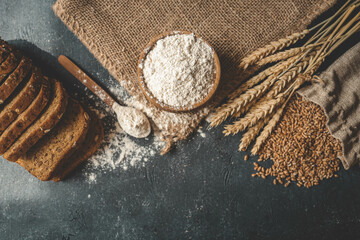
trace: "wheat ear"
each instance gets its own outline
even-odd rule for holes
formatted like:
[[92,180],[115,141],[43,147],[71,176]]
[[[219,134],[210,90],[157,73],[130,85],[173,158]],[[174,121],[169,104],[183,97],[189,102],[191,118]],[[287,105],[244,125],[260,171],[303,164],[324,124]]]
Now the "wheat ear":
[[245,69],[264,58],[265,57],[270,55],[278,51],[295,43],[300,39],[301,39],[306,36],[309,32],[310,31],[306,29],[301,32],[295,33],[277,41],[274,41],[262,48],[260,48],[256,50],[252,53],[244,58],[242,60],[239,67]]
[[250,109],[258,102],[256,101],[252,101],[246,105],[245,106],[241,108],[241,110],[237,112],[232,115],[231,114],[231,118],[235,119],[239,117],[243,114],[249,111],[249,109]]
[[237,97],[248,89],[259,83],[264,80],[264,79],[270,75],[275,73],[277,68],[282,64],[280,63],[277,64],[265,70],[254,76],[240,85],[235,91],[230,94],[229,99],[231,100],[237,98]]
[[284,93],[278,95],[278,97],[274,99],[266,100],[264,104],[261,105],[256,107],[252,107],[246,115],[242,118],[237,121],[235,121],[232,125],[228,125],[226,126],[224,131],[223,132],[225,136],[227,136],[231,134],[235,134],[241,131],[243,131],[247,128],[253,126],[261,119],[271,114],[282,101],[284,96]]
[[293,57],[285,61],[278,63],[273,66],[268,68],[251,78],[245,82],[237,89],[232,93],[230,94],[229,99],[234,99],[247,90],[252,87],[264,80],[267,77],[273,75],[277,75],[288,68],[289,66],[295,62],[297,58]]
[[264,58],[256,63],[259,66],[263,66],[270,63],[276,62],[287,59],[294,56],[298,55],[313,47],[312,45],[307,45],[309,46],[305,46],[294,48],[277,53]]
[[286,106],[289,100],[295,91],[304,83],[311,80],[311,76],[307,75],[299,74],[299,75],[296,80],[295,84],[292,89],[292,91],[284,104],[278,109],[269,122],[264,128],[260,135],[257,138],[251,152],[252,155],[256,155],[260,149],[263,144],[271,134],[274,129],[279,121]]
[[267,94],[268,99],[269,98],[272,98],[276,96],[281,92],[282,92],[287,85],[294,79],[295,79],[298,74],[299,74],[308,66],[309,62],[309,58],[305,59],[299,63],[282,76],[278,80]]
[[256,136],[258,135],[261,130],[270,119],[270,116],[268,116],[264,119],[261,119],[257,124],[250,128],[248,130],[243,136],[241,140],[241,142],[239,146],[239,151],[246,151],[251,142],[255,140]]
[[276,81],[279,73],[287,69],[292,64],[296,61],[297,57],[296,56],[289,59],[282,63],[275,69],[272,70],[273,74],[269,76],[266,80],[252,88],[248,89],[242,94],[236,98],[231,100],[227,103],[217,109],[214,115],[211,120],[210,127],[214,127],[219,125],[223,122],[229,117],[234,115],[239,116],[247,111],[249,109],[246,106],[263,95]]
[[273,116],[261,133],[256,139],[255,143],[251,151],[252,156],[253,155],[256,155],[260,149],[260,148],[266,140],[270,135],[281,117],[284,109],[286,105],[286,103],[282,105]]
[[252,88],[247,90],[244,94],[240,95],[239,97],[224,105],[223,110],[223,111],[216,113],[215,114],[213,118],[211,120],[210,127],[218,126],[218,125],[224,121],[229,117],[235,114],[239,115],[243,114],[246,110],[246,106],[257,99],[259,99],[262,95],[264,93],[272,86],[277,79],[277,76],[269,76],[265,81],[258,85]]
[[243,107],[242,111],[232,115],[235,118],[240,117],[241,114],[248,111],[251,108],[255,109],[261,106],[267,102],[270,99],[276,98],[291,81],[296,78],[297,74],[301,73],[306,66],[307,66],[309,62],[309,58],[307,58],[302,61],[296,65],[296,66],[292,68],[282,76],[274,83],[274,85],[266,94],[261,100],[253,104],[247,104],[247,105]]

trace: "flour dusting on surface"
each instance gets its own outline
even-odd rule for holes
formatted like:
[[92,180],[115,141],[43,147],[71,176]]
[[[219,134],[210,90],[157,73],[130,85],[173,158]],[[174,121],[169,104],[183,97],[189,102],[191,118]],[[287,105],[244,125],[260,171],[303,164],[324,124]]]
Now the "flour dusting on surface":
[[[126,134],[117,122],[115,114],[112,110],[89,93],[87,97],[95,101],[95,109],[93,109],[102,120],[104,126],[105,134],[103,143],[96,153],[88,160],[83,172],[84,175],[88,183],[93,184],[97,183],[97,177],[104,173],[114,171],[125,171],[130,168],[135,168],[142,167],[152,158],[156,158],[164,144],[160,139],[157,132],[145,140],[138,140]],[[110,89],[114,96],[125,103],[132,102],[125,91],[120,87]],[[136,142],[141,141],[141,144]]]
[[154,157],[158,154],[164,143],[160,141],[156,136],[155,139],[148,139],[148,144],[145,146],[140,145],[133,140],[133,138],[124,133],[120,126],[116,123],[116,128],[105,134],[105,138],[101,148],[89,159],[85,169],[84,168],[86,178],[89,183],[96,183],[97,174],[103,172],[107,172],[120,169],[121,170],[126,170],[131,167],[143,167],[150,157]]
[[202,138],[206,138],[206,134],[202,129],[202,127],[199,127],[198,131],[197,131]]
[[[163,125],[154,126],[155,132],[146,139],[138,140],[124,133],[117,121],[114,112],[96,97],[87,90],[87,95],[86,99],[91,99],[94,103],[95,109],[93,109],[102,120],[105,132],[105,139],[99,150],[88,160],[86,165],[83,169],[83,174],[87,182],[91,184],[97,183],[97,178],[104,173],[115,171],[125,171],[131,168],[139,168],[145,166],[147,162],[158,157],[161,149],[164,147],[165,143],[160,140],[158,128],[165,129],[173,124],[178,124],[183,122],[186,115],[181,117],[174,113],[164,112],[160,112],[159,119],[165,119],[161,121]],[[149,109],[128,94],[124,88],[116,84],[109,89],[109,90],[118,101],[126,105],[134,107],[144,112],[148,117],[153,118],[152,112],[147,110]],[[206,134],[202,128],[200,127],[197,133],[203,138],[206,138]],[[164,120],[167,119],[166,114],[173,114],[172,122],[166,121]],[[121,81],[119,85],[123,85]]]

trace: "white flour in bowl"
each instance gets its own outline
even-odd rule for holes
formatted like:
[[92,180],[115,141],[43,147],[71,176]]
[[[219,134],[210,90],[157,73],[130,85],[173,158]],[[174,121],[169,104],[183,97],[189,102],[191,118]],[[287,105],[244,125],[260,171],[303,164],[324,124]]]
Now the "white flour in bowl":
[[197,37],[193,34],[177,34],[168,36],[157,41],[155,45],[147,54],[143,62],[138,67],[142,69],[144,80],[148,89],[158,101],[167,105],[174,107],[190,107],[204,99],[210,91],[214,83],[214,60],[213,49],[206,43],[202,39]]

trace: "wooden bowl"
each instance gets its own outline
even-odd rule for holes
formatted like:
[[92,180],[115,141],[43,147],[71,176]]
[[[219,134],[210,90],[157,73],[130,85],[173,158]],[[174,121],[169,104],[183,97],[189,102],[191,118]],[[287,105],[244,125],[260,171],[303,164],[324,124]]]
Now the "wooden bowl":
[[[200,101],[191,106],[185,107],[177,107],[166,104],[156,99],[148,88],[145,82],[142,69],[138,66],[145,60],[146,56],[151,50],[155,45],[158,40],[172,35],[179,34],[192,34],[191,32],[185,31],[172,31],[170,32],[166,32],[157,36],[150,41],[146,46],[142,52],[141,52],[137,67],[137,72],[139,84],[142,91],[144,95],[148,100],[151,103],[157,107],[167,111],[174,112],[184,112],[193,110],[205,105],[205,104],[209,102],[214,95],[219,85],[221,73],[221,69],[220,62],[218,56],[214,50],[213,51],[214,62],[215,66],[214,77],[214,82],[211,89],[208,94]],[[195,34],[196,37],[202,40],[213,49],[207,41]]]

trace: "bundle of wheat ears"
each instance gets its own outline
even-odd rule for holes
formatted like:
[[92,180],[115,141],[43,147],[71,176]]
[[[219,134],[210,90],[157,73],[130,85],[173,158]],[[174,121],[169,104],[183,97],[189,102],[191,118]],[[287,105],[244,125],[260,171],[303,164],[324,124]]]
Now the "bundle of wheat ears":
[[[251,69],[260,72],[246,81],[235,90],[229,97],[228,102],[217,108],[211,119],[210,127],[216,127],[230,117],[236,120],[231,124],[226,126],[223,132],[226,136],[232,134],[236,134],[247,129],[247,131],[243,136],[239,148],[240,151],[245,151],[252,142],[256,141],[251,151],[253,155],[257,154],[262,145],[270,135],[281,117],[284,109],[288,101],[297,89],[299,89],[305,82],[322,80],[314,75],[326,57],[330,54],[349,37],[360,29],[360,11],[359,13],[360,0],[349,0],[332,16],[315,26],[311,28],[271,43],[262,48],[258,49],[246,57],[242,59],[240,66],[245,72]],[[300,47],[288,48],[305,37],[309,39]]]

